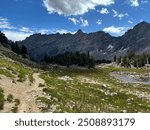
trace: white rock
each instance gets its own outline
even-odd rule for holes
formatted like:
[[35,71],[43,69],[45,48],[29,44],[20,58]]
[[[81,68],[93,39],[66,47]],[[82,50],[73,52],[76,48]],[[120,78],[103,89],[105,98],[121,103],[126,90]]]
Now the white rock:
[[62,76],[64,77],[58,77],[59,80],[65,80],[63,81],[73,80],[71,77],[67,76]]

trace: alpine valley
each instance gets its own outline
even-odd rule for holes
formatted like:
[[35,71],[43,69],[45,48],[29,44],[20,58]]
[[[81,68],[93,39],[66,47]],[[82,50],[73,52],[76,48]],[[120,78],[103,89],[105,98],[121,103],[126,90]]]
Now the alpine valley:
[[[150,24],[146,22],[141,22],[132,29],[127,31],[123,36],[118,37],[114,37],[102,31],[87,34],[79,30],[74,34],[51,34],[47,35],[35,34],[28,37],[25,40],[16,42],[11,41],[2,33],[0,33],[0,112],[5,113],[11,112],[18,113],[54,112],[55,113],[59,112],[90,113],[107,112],[128,113],[135,112],[133,113],[144,112],[142,113],[150,112],[150,36]],[[96,62],[105,58],[103,64]],[[109,60],[109,63],[105,63]]]

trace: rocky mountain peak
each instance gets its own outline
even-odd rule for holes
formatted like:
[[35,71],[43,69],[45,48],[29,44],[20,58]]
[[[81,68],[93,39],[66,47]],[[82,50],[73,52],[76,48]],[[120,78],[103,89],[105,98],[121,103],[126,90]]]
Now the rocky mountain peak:
[[144,21],[136,25],[133,29],[136,30],[142,29],[146,29],[150,28],[150,24]]
[[83,34],[83,32],[80,28],[76,33],[77,34]]
[[150,24],[144,21],[134,26],[133,29],[129,29],[123,36],[124,37],[130,37],[137,36],[138,38],[138,35],[144,35],[148,34],[149,36],[150,30]]

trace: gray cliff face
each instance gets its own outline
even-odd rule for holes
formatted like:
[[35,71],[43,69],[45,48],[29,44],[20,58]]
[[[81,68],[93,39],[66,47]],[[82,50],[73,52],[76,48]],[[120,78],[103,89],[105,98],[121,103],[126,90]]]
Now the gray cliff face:
[[93,33],[84,33],[80,30],[75,34],[74,35],[69,33],[68,34],[64,34],[62,35],[58,33],[56,34],[45,35],[37,34],[32,35],[20,43],[20,45],[24,45],[27,47],[29,55],[36,60],[39,61],[43,59],[45,54],[49,56],[54,56],[58,54],[63,53],[67,51],[72,52],[80,51],[81,52],[87,53],[89,52],[91,56],[96,59],[109,59],[109,60],[113,59],[114,55],[125,55],[129,49],[137,53],[144,53],[142,52],[150,53],[150,24],[145,22],[141,22],[132,29],[127,31],[123,36],[119,37],[113,37],[106,33],[102,31],[100,31]]

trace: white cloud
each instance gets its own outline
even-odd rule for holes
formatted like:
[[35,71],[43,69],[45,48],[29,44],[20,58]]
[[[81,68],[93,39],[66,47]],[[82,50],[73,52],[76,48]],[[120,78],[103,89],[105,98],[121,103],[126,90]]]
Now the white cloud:
[[73,33],[65,29],[54,29],[52,30],[51,31],[52,34],[58,33],[62,34]]
[[96,23],[99,25],[101,25],[102,24],[102,20],[98,19]]
[[57,14],[66,16],[77,15],[81,15],[88,12],[89,10],[94,9],[95,9],[95,7],[100,5],[107,6],[115,3],[115,0],[43,0],[44,5],[49,13],[51,14],[52,13],[59,13]]
[[133,21],[129,20],[128,19],[128,23],[133,24]]
[[137,0],[130,0],[130,5],[134,7],[138,7],[139,5],[139,1]]
[[11,30],[4,30],[2,31],[6,36],[9,40],[16,41],[21,41],[25,39],[25,38],[30,36],[31,35],[35,33],[48,34],[57,34],[55,33],[65,34],[69,33],[73,34],[76,32],[72,32],[64,29],[40,29],[38,30],[34,30],[34,32],[26,32],[18,30],[19,31],[15,30],[17,31]]
[[0,17],[0,29],[15,29],[15,27],[13,27],[10,23],[7,18],[4,18]]
[[118,12],[117,11],[113,9],[114,10],[112,10],[114,14],[113,17],[117,17],[118,16]]
[[36,29],[35,33],[48,34],[54,34],[58,33],[62,34],[71,33],[71,32],[65,29],[56,29],[58,28],[54,29],[48,29],[45,28],[37,30]]
[[88,26],[89,24],[87,20],[84,20],[81,16],[80,18],[81,26],[84,27]]
[[[43,28],[39,29],[26,27],[22,26],[23,27],[13,27],[10,22],[9,23],[7,18],[4,18],[0,17],[0,28],[2,31],[6,36],[9,40],[15,41],[19,41],[23,40],[27,37],[35,33],[47,34],[58,33],[63,34],[70,33],[74,34],[76,32],[72,32],[64,29],[47,29]],[[83,19],[81,16],[80,21],[82,26],[86,26],[88,25],[88,21]]]
[[109,12],[107,8],[102,8],[100,11],[101,14],[109,14]]
[[150,2],[147,0],[142,0],[141,2],[142,4],[146,4]]
[[4,30],[3,32],[9,40],[16,41],[23,40],[27,37],[31,35],[33,33],[27,33],[18,31]]
[[114,13],[113,17],[116,17],[120,19],[120,21],[123,17],[128,16],[128,13],[123,13],[125,14],[121,13],[118,13],[116,10],[112,9],[113,13]]
[[141,19],[140,18],[139,22],[143,22],[145,20]]
[[69,31],[64,29],[60,29],[55,32],[62,34],[66,34],[70,32]]
[[21,40],[25,39],[26,37],[32,34],[29,30],[29,28],[27,28],[23,27],[19,29],[16,27],[12,26],[12,25],[7,18],[4,18],[0,17],[0,28],[2,31],[7,37],[9,39],[14,41]]
[[79,22],[80,24],[80,21],[74,18],[67,18],[74,23],[76,26]]
[[36,30],[36,33],[47,34],[48,34],[52,31],[48,29],[39,29],[41,30]]
[[27,27],[21,27],[19,30],[22,32],[28,33],[32,33],[35,32]]
[[102,30],[104,31],[111,34],[115,36],[120,36],[124,34],[129,28],[130,27],[121,27],[109,26],[111,27],[107,27]]
[[68,18],[68,20],[69,20],[75,24],[76,25],[80,24],[80,26],[85,27],[89,25],[88,20],[84,19],[81,17],[79,18],[81,19],[72,18]]

